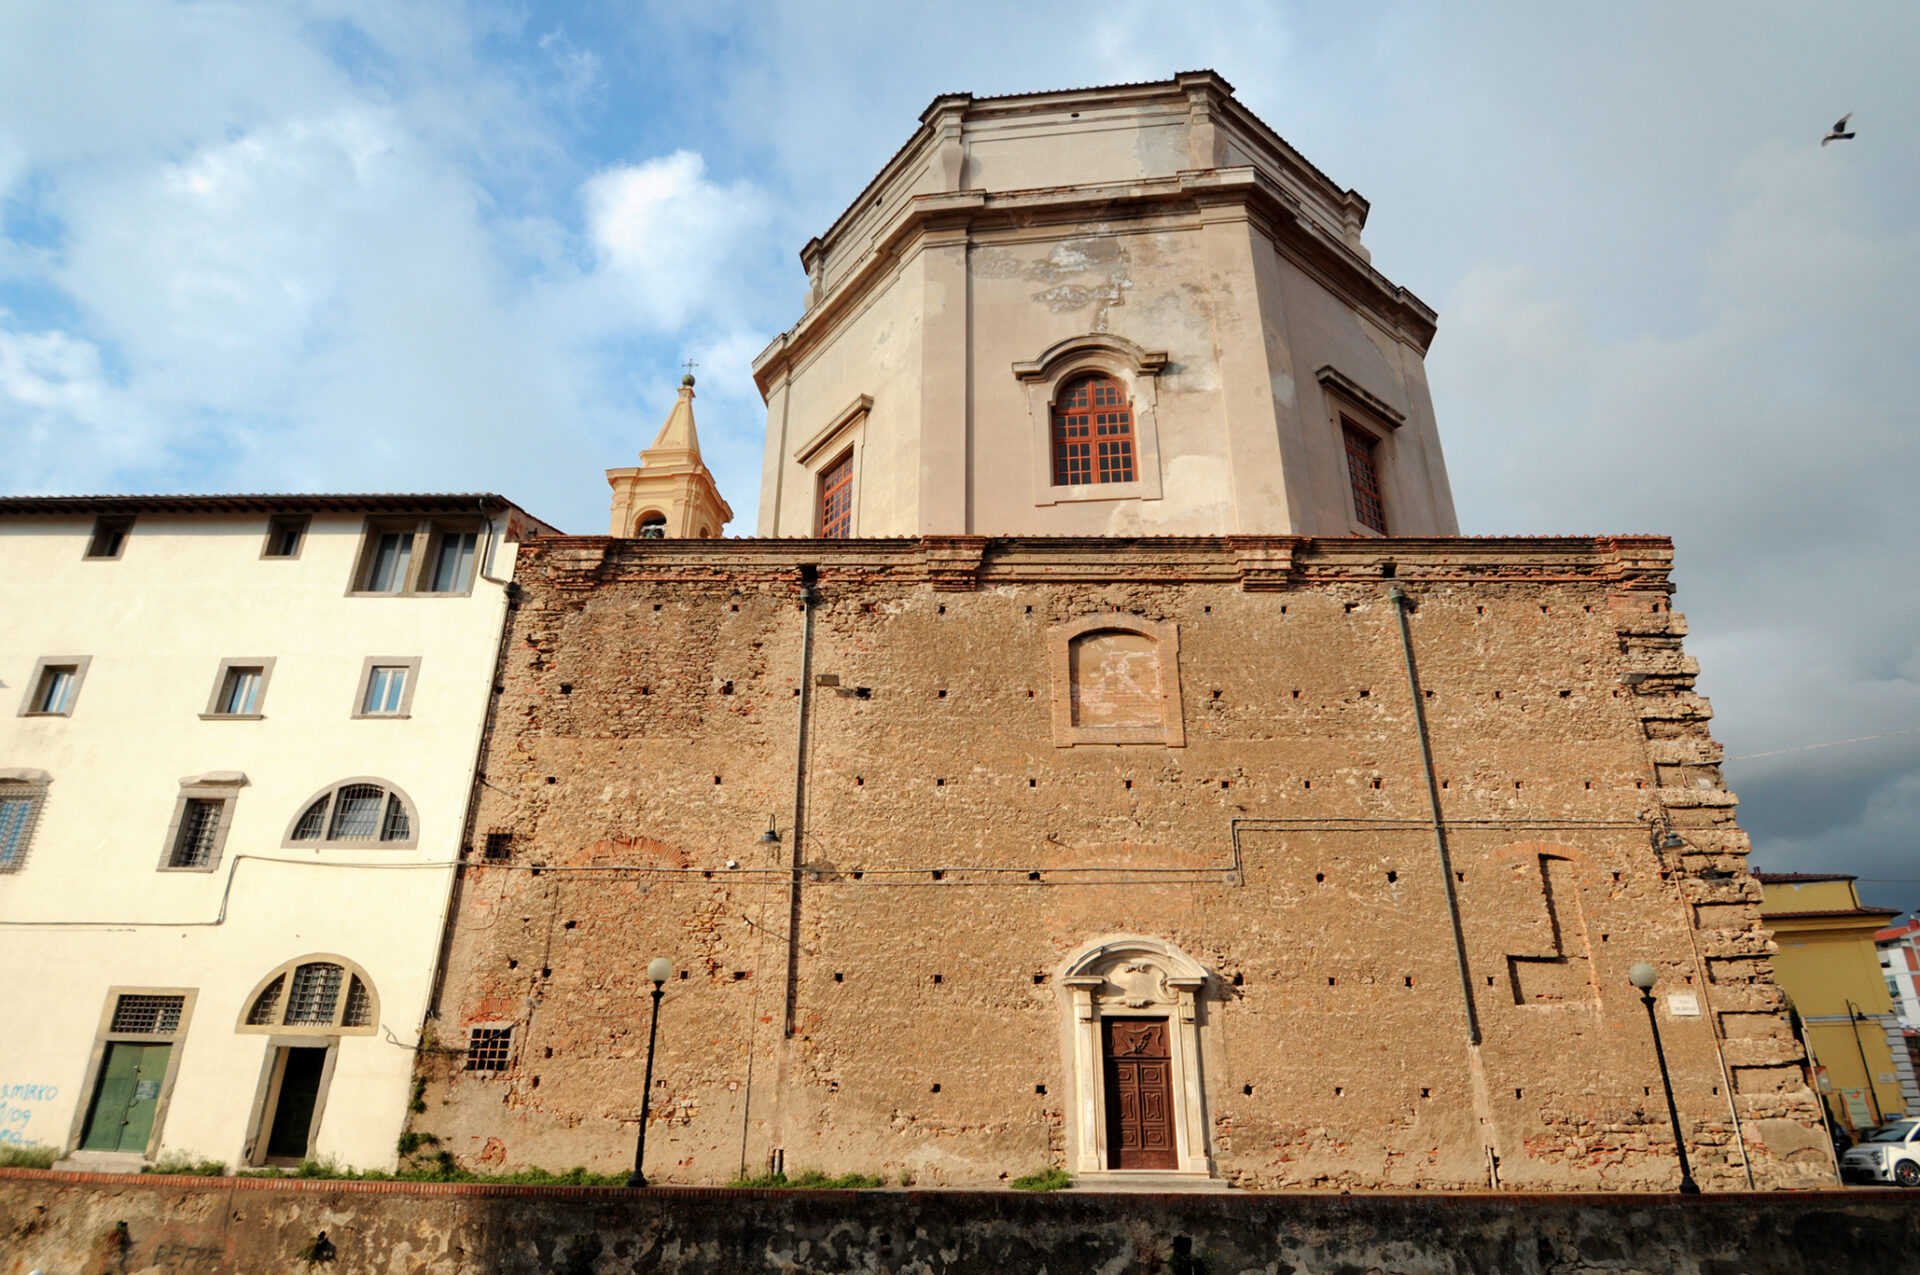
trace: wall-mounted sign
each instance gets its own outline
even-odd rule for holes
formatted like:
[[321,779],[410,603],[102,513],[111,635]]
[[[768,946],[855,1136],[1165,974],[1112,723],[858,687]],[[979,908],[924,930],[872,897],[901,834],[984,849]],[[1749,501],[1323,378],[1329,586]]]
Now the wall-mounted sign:
[[1667,1004],[1670,1017],[1700,1017],[1700,1007],[1697,994],[1688,992],[1673,992],[1668,995]]

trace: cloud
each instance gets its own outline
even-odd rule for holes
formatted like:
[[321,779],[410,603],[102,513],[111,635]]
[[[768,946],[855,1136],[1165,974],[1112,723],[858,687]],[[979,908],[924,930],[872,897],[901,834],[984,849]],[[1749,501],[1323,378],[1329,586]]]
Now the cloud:
[[657,159],[612,167],[593,175],[582,188],[587,228],[600,267],[612,275],[636,314],[660,328],[682,326],[696,311],[713,308],[716,295],[730,285],[724,271],[738,263],[738,248],[765,218],[757,191],[743,181],[724,187],[707,180],[705,161],[699,154],[682,150]]

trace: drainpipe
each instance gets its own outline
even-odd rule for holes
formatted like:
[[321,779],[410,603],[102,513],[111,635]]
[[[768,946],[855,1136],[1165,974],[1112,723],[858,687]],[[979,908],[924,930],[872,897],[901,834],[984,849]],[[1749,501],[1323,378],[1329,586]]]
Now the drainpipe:
[[1858,1031],[1858,1021],[1864,1016],[1849,998],[1843,1002],[1847,1006],[1850,1026],[1862,1065],[1865,1088],[1872,1108],[1876,1125],[1884,1123],[1884,1115],[1879,1103],[1873,1072],[1864,1052],[1864,1046]]
[[800,568],[803,626],[798,708],[795,745],[792,821],[790,831],[787,933],[786,988],[783,1034],[787,1039],[793,1036],[796,1023],[799,944],[798,933],[800,918],[808,731],[811,695],[811,664],[816,596],[817,566],[805,565]]
[[1466,1019],[1468,1044],[1478,1047],[1482,1040],[1474,999],[1467,953],[1452,869],[1424,709],[1423,693],[1418,676],[1407,616],[1413,602],[1398,583],[1388,586],[1387,595],[1393,606],[1398,625],[1420,747],[1436,849],[1448,911]]

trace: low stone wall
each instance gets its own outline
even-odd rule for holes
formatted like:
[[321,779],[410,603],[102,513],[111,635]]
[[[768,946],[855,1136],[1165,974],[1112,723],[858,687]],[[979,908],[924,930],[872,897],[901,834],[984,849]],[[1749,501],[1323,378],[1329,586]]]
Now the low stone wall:
[[0,1275],[135,1275],[146,1272],[432,1275],[588,1275],[785,1273],[789,1275],[1034,1275],[1154,1275],[1374,1275],[1559,1275],[1600,1271],[1658,1275],[1770,1275],[1803,1272],[1911,1270],[1920,1247],[1920,1195],[1889,1190],[1716,1194],[1698,1197],[1610,1194],[1124,1194],[933,1191],[814,1192],[663,1188],[640,1194],[618,1189],[111,1176],[0,1169]]

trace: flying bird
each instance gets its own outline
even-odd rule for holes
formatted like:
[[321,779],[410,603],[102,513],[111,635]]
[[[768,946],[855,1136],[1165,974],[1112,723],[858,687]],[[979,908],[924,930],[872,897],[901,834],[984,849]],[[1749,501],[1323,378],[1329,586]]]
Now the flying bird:
[[1855,133],[1847,130],[1848,123],[1851,117],[1852,112],[1848,112],[1837,121],[1823,138],[1821,142],[1822,147],[1833,141],[1854,139]]

